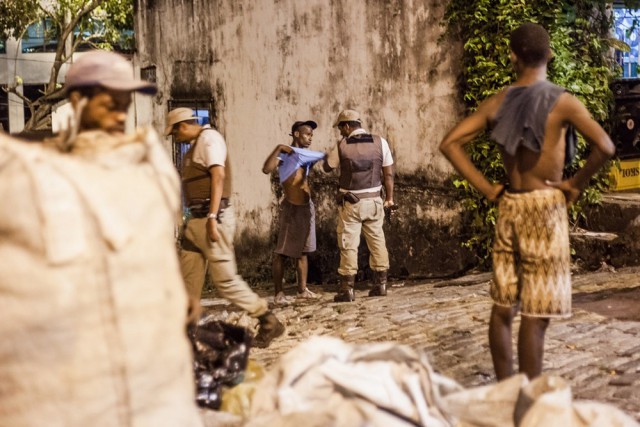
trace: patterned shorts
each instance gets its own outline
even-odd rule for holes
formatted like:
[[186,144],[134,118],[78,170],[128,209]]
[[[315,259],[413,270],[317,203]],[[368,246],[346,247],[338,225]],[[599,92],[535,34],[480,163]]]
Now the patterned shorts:
[[522,193],[506,192],[499,202],[499,209],[493,253],[493,264],[494,278],[491,288],[491,297],[498,306],[516,306],[519,302],[522,315],[541,317],[569,317],[571,312],[570,250],[566,204],[564,194],[558,189],[545,189]]

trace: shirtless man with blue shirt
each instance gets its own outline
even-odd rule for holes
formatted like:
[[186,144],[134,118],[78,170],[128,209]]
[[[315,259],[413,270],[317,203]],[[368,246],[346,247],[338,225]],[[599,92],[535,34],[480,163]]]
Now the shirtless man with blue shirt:
[[310,196],[310,190],[308,182],[308,174],[313,164],[324,157],[323,153],[307,150],[312,141],[313,131],[318,125],[313,121],[296,121],[291,129],[292,142],[290,146],[282,144],[278,145],[266,159],[262,171],[266,174],[270,174],[278,167],[280,182],[283,188],[284,196],[280,206],[278,239],[273,259],[273,276],[275,297],[274,302],[280,305],[289,303],[283,291],[284,258],[288,257],[296,259],[298,298],[313,298],[317,296],[307,288],[308,262],[307,254],[315,251],[316,247],[315,224],[315,209]]
[[[568,317],[571,313],[570,255],[567,206],[576,201],[590,179],[614,153],[615,148],[609,137],[580,101],[562,88],[547,81],[547,64],[552,56],[548,34],[539,24],[528,23],[520,26],[510,35],[511,61],[517,75],[516,82],[483,102],[476,111],[451,130],[441,143],[440,149],[458,172],[490,200],[498,202],[498,215],[493,253],[494,279],[490,289],[493,302],[489,328],[489,342],[497,380],[513,375],[511,325],[517,310],[521,311],[521,322],[518,341],[519,370],[532,379],[542,372],[545,331],[551,318]],[[491,138],[496,141],[501,152],[509,181],[506,190],[504,185],[490,182],[472,163],[463,147],[487,128],[491,128]],[[583,135],[592,148],[586,162],[572,177],[563,178],[563,169],[575,152],[573,128]]]

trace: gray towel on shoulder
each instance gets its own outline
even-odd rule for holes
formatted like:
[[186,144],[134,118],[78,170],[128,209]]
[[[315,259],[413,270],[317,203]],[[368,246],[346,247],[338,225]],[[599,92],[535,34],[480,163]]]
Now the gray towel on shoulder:
[[[495,117],[495,122],[491,134],[491,138],[501,145],[509,155],[514,156],[520,145],[534,152],[539,152],[544,141],[544,134],[547,117],[559,98],[567,89],[545,80],[528,86],[513,86],[507,89],[507,94]],[[575,130],[571,126],[567,129],[566,138],[565,164],[570,164],[575,156],[576,146]]]

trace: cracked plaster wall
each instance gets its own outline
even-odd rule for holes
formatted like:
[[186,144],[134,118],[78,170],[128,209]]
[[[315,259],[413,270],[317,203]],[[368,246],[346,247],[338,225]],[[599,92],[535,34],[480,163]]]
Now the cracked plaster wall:
[[[153,109],[153,123],[161,129],[169,98],[214,98],[217,126],[225,136],[234,162],[234,201],[238,214],[238,258],[244,275],[264,278],[270,271],[269,258],[273,245],[273,221],[277,211],[275,185],[260,171],[263,161],[277,143],[290,143],[289,131],[293,121],[312,119],[319,123],[311,149],[327,150],[340,136],[331,126],[340,109],[353,108],[361,112],[365,128],[388,139],[395,159],[397,173],[396,200],[401,206],[397,220],[386,228],[393,273],[400,275],[433,276],[455,273],[467,267],[471,258],[458,247],[462,230],[459,205],[450,197],[450,191],[444,183],[452,171],[436,147],[447,131],[459,118],[462,110],[457,98],[456,84],[460,46],[447,42],[437,42],[443,31],[441,23],[445,7],[444,2],[424,0],[258,0],[136,0],[136,29],[141,67],[155,65],[159,90]],[[335,207],[331,201],[336,177],[314,172],[311,185],[318,208],[318,252],[312,260],[314,275],[328,281],[337,266],[337,250],[335,246]]]

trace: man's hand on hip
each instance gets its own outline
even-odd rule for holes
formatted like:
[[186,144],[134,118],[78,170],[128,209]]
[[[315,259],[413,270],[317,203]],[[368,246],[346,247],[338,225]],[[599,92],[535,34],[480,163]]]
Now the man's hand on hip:
[[572,206],[579,198],[581,194],[581,189],[576,186],[573,180],[571,178],[561,181],[552,181],[548,180],[544,182],[547,185],[556,188],[562,191],[565,196],[567,207]]

